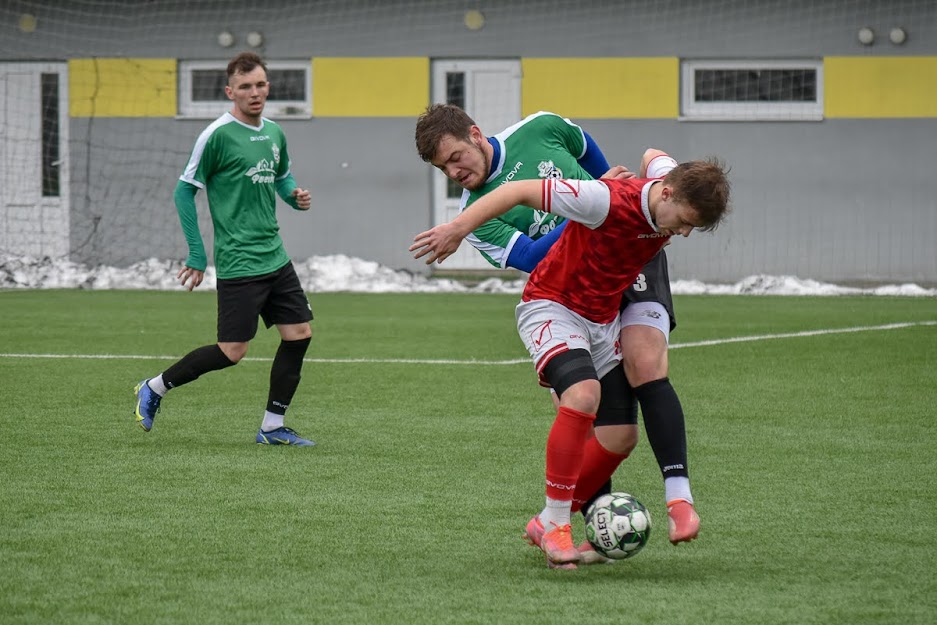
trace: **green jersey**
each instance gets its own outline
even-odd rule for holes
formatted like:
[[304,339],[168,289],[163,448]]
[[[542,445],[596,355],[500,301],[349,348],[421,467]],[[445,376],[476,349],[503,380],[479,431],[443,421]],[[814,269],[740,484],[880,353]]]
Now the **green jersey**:
[[276,182],[290,175],[290,163],[285,136],[280,125],[263,117],[259,127],[252,127],[238,120],[230,113],[226,113],[206,128],[198,138],[189,161],[180,179],[201,189],[206,189],[214,230],[214,260],[218,278],[225,279],[265,275],[281,268],[290,261],[283,245],[276,216]]
[[[495,161],[492,173],[480,189],[462,193],[461,211],[482,196],[508,181],[544,178],[558,178],[592,180],[591,176],[577,162],[586,152],[586,140],[583,130],[571,121],[549,112],[537,112],[491,138],[498,144],[495,148]],[[466,239],[494,266],[504,269],[514,244],[522,234],[535,240],[548,233],[563,221],[561,217],[525,206],[516,206],[503,215],[487,222],[471,233]]]

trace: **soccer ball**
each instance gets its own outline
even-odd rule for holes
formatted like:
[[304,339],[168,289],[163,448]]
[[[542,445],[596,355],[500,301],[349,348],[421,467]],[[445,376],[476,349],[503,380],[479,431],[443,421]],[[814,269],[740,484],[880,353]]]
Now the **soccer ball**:
[[613,559],[624,559],[636,555],[647,543],[651,528],[651,517],[646,507],[631,495],[621,492],[602,495],[587,509],[585,516],[585,525],[586,537],[598,553]]

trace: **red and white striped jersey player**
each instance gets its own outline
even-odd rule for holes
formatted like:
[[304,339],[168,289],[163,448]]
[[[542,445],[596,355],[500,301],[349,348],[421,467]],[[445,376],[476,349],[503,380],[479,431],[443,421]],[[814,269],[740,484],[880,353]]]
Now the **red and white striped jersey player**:
[[570,512],[573,498],[586,499],[611,477],[619,461],[584,461],[584,445],[601,404],[614,406],[618,388],[599,382],[620,363],[619,308],[623,292],[634,282],[641,270],[674,235],[689,236],[693,230],[713,231],[728,213],[729,184],[723,164],[714,158],[679,164],[661,150],[647,150],[641,163],[647,178],[584,180],[529,180],[510,182],[480,198],[452,221],[417,235],[411,248],[416,259],[428,255],[427,263],[440,262],[456,251],[461,240],[479,226],[520,204],[566,217],[572,222],[532,273],[516,310],[518,331],[535,364],[542,385],[553,387],[559,397],[559,408],[546,445],[546,507],[528,523],[527,535],[534,534],[551,567],[573,568],[580,557],[571,537]]

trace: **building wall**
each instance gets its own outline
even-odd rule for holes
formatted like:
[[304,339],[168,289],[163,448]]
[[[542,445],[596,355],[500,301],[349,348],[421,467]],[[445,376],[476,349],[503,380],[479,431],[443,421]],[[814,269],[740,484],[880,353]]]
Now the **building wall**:
[[[114,2],[106,15],[60,8],[53,2],[11,2],[0,9],[0,60],[72,60],[138,58],[157,63],[179,59],[226,59],[242,48],[247,31],[260,30],[266,40],[260,52],[269,59],[377,59],[396,67],[404,59],[479,58],[557,59],[557,83],[563,85],[562,114],[571,116],[597,139],[611,162],[636,167],[644,147],[662,147],[682,161],[715,153],[731,164],[735,211],[728,222],[713,235],[695,235],[669,247],[673,277],[729,282],[754,273],[787,274],[834,281],[913,281],[937,284],[937,179],[930,164],[937,161],[937,81],[900,74],[903,67],[933,68],[937,52],[937,3],[908,0],[661,2],[656,3],[587,1],[576,6],[554,2],[387,2],[270,0],[261,15],[251,2],[163,2]],[[414,154],[413,129],[417,113],[430,99],[427,83],[413,82],[390,108],[360,85],[346,96],[331,89],[324,112],[308,120],[284,120],[297,182],[312,189],[314,206],[311,214],[280,213],[284,240],[293,257],[343,253],[418,272],[426,269],[405,250],[413,234],[430,226],[430,169]],[[113,110],[85,110],[73,95],[70,156],[73,254],[76,260],[122,264],[150,256],[183,257],[186,251],[172,202],[172,191],[194,141],[207,120],[181,120],[152,102],[169,102],[175,79],[135,81],[132,71],[122,91],[140,95],[130,117]],[[680,76],[667,74],[629,88],[615,87],[596,94],[594,84],[576,86],[581,73],[564,71],[579,61],[631,59],[646,67],[654,59],[670,60],[678,70],[680,58],[823,58],[840,73],[827,71],[827,116],[819,122],[681,122],[673,88]],[[557,102],[528,68],[523,109],[530,113]],[[464,27],[465,11],[480,7],[486,24],[475,32]],[[874,46],[860,46],[855,33],[866,25],[879,34]],[[902,47],[888,43],[887,31],[902,25],[910,35]],[[239,42],[230,50],[218,47],[217,32],[232,31]],[[17,18],[26,12],[38,17],[32,33],[17,28]],[[211,227],[203,214],[202,230],[208,239]]]

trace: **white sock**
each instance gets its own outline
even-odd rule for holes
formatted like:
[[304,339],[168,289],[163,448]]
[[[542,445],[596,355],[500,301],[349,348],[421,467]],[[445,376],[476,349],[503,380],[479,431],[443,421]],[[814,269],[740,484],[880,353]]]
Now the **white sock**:
[[676,477],[669,477],[664,480],[665,490],[665,504],[675,500],[685,500],[692,504],[693,500],[690,489],[689,477],[674,476]]
[[154,392],[161,397],[167,393],[169,389],[165,384],[163,380],[162,374],[150,379],[146,382],[150,389]]
[[284,415],[272,413],[266,410],[261,427],[261,431],[268,432],[280,428],[284,426]]
[[558,527],[565,525],[570,524],[571,510],[572,500],[557,500],[547,497],[545,507],[539,516],[542,524],[547,532],[553,529],[551,523]]

